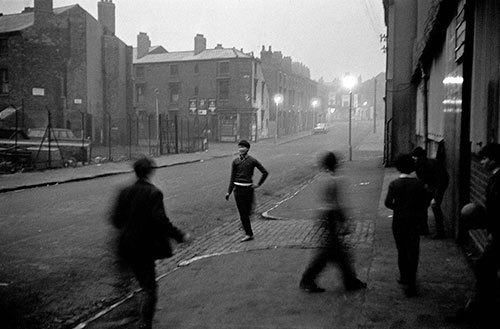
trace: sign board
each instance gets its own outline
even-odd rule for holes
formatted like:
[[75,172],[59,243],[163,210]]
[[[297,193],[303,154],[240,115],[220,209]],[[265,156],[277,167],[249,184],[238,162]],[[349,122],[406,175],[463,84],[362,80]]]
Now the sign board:
[[44,88],[33,88],[32,91],[32,95],[37,96],[44,96]]
[[199,107],[201,108],[205,108],[206,103],[206,99],[202,98],[199,100]]
[[195,98],[190,98],[189,101],[189,111],[190,109],[191,113],[194,113],[197,109],[197,99]]
[[82,99],[74,99],[74,104],[82,104]]
[[216,99],[212,98],[210,99],[208,99],[208,110],[209,110],[213,113],[216,109]]
[[200,109],[199,111],[198,109],[198,114],[201,115],[207,115],[207,110],[205,109]]

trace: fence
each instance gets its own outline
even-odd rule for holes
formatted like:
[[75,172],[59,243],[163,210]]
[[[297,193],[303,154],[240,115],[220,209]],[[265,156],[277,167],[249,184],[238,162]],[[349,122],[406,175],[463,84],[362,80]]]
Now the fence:
[[152,115],[146,115],[128,116],[126,124],[125,134],[118,136],[113,136],[113,127],[118,124],[113,122],[112,118],[107,124],[105,128],[109,135],[103,142],[102,145],[93,145],[91,153],[91,158],[93,162],[111,161],[119,161],[137,158],[143,155],[148,155],[153,157],[167,154],[184,153],[203,151],[208,148],[208,136],[209,132],[208,121],[200,120],[199,116],[183,116],[179,115],[171,116],[150,114]]

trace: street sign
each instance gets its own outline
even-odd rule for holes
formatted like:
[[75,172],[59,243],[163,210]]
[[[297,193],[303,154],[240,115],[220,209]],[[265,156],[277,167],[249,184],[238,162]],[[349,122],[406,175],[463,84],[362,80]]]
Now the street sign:
[[216,109],[216,99],[212,98],[210,99],[208,99],[208,110],[209,110],[213,113]]
[[201,115],[207,115],[207,110],[205,109],[200,109],[199,111],[198,109],[198,114]]
[[196,112],[197,108],[197,99],[195,98],[190,98],[189,101],[189,109],[193,115]]
[[82,104],[82,99],[74,99],[74,104]]
[[32,91],[32,95],[37,96],[44,96],[45,92],[45,89],[43,88],[33,88]]

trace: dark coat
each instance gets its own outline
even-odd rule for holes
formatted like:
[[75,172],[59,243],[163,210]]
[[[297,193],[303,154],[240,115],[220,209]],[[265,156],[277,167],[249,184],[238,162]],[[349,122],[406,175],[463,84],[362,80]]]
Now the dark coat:
[[385,201],[385,206],[394,211],[393,217],[393,221],[403,222],[411,226],[416,227],[422,218],[426,218],[427,207],[429,206],[429,200],[427,196],[427,192],[423,183],[419,179],[411,177],[401,177],[392,181],[389,185]]
[[184,234],[172,224],[166,214],[163,202],[163,193],[156,187],[148,181],[144,179],[138,179],[134,184],[123,189],[119,194],[111,215],[111,222],[119,231],[117,242],[118,254],[126,260],[143,259],[158,259],[172,257],[172,249],[168,238],[172,238],[180,242],[183,241]]
[[430,199],[434,198],[440,204],[442,200],[449,183],[449,175],[444,165],[436,159],[424,158],[417,161],[416,170],[417,177],[425,184],[425,186],[429,193]]
[[494,237],[495,243],[500,244],[500,169],[489,179],[486,191],[486,202],[485,202],[487,217],[487,228],[489,232]]

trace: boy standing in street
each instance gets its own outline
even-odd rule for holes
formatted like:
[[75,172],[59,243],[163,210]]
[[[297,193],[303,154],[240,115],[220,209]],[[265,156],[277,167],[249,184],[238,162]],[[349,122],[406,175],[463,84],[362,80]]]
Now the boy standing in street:
[[419,259],[419,247],[420,239],[419,226],[423,218],[427,216],[428,199],[428,195],[424,185],[418,178],[409,175],[416,169],[411,155],[401,155],[396,161],[396,168],[401,173],[400,176],[389,184],[388,190],[385,201],[385,206],[393,211],[393,216],[392,229],[398,253],[398,264],[400,275],[399,283],[407,286],[405,291],[406,297],[411,297],[416,296],[416,278]]
[[[250,217],[252,212],[254,201],[254,190],[262,185],[266,179],[268,175],[267,171],[260,162],[248,154],[250,143],[245,140],[241,140],[238,144],[238,148],[239,156],[232,161],[230,181],[227,194],[225,196],[227,201],[234,189],[234,195],[243,228],[245,232],[245,237],[240,241],[243,242],[253,240],[253,232],[251,226]],[[257,185],[255,185],[252,180],[255,167],[260,171],[262,175]]]

